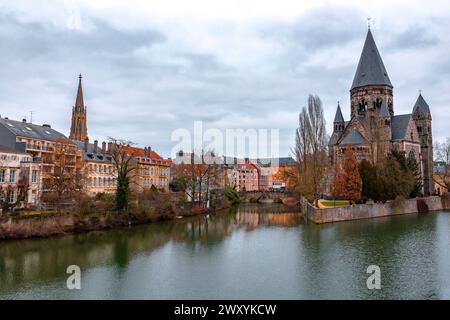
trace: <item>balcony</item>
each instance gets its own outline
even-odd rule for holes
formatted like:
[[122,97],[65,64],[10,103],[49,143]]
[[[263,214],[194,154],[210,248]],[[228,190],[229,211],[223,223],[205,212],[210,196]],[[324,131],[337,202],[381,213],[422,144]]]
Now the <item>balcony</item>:
[[54,150],[54,148],[53,147],[49,147],[36,144],[27,143],[26,146],[27,149],[31,150],[35,150],[44,151],[53,152]]
[[34,157],[28,160],[22,161],[20,162],[22,163],[34,163],[38,164],[43,163],[43,161],[41,157]]

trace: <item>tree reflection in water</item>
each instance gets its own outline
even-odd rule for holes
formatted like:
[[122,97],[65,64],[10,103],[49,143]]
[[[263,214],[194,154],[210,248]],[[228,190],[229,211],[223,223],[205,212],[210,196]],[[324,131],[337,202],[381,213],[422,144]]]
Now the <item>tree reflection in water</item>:
[[243,227],[247,230],[252,230],[260,226],[293,226],[298,224],[300,219],[296,209],[290,209],[281,205],[255,205],[248,204],[215,214],[128,228],[126,229],[102,231],[44,239],[35,239],[11,241],[5,241],[0,244],[0,295],[4,292],[12,291],[16,288],[34,282],[46,282],[50,280],[65,281],[67,266],[74,264],[85,270],[99,266],[112,265],[124,270],[131,260],[139,255],[148,254],[171,241],[186,243],[196,243],[208,245],[221,242],[236,229]]

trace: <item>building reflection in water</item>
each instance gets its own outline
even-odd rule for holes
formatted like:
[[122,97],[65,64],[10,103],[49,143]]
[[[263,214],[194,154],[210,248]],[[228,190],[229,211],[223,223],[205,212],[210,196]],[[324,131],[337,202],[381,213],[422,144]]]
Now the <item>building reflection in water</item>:
[[236,216],[235,224],[238,226],[245,226],[248,230],[252,230],[260,226],[276,226],[291,227],[299,225],[301,221],[301,216],[298,211],[298,208],[289,208],[282,205],[269,205],[265,207],[260,205],[244,205],[239,210]]
[[252,205],[248,204],[235,208],[220,213],[177,220],[123,229],[103,231],[44,239],[34,239],[2,242],[0,246],[0,293],[7,291],[13,291],[17,288],[36,281],[48,282],[56,280],[64,282],[66,278],[66,269],[68,265],[77,264],[84,270],[100,266],[113,266],[120,272],[124,272],[131,260],[138,256],[150,254],[172,241],[186,245],[203,245],[207,246],[222,242],[226,238],[235,230],[243,227],[247,230],[252,230],[260,226],[293,226],[299,223],[300,217],[298,213],[288,211],[296,210],[286,208],[282,205]]

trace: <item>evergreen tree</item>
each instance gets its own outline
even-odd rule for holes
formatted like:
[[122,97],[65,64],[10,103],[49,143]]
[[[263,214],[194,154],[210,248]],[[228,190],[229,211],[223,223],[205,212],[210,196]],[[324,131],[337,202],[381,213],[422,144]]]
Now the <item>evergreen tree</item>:
[[363,159],[359,165],[359,170],[362,181],[362,196],[365,201],[371,199],[375,201],[381,201],[381,194],[383,193],[382,186],[378,178],[377,173],[377,169],[369,160]]
[[423,184],[421,174],[420,167],[414,156],[409,156],[407,161],[407,165],[414,178],[414,186],[412,192],[410,193],[410,197],[417,197],[421,195],[422,191]]

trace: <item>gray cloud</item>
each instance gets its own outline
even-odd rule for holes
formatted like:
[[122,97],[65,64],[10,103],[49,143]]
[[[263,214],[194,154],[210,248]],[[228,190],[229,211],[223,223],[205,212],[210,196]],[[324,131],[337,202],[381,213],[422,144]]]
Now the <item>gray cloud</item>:
[[[237,28],[232,21],[207,21],[197,24],[181,19],[175,24],[170,19],[154,22],[147,20],[125,28],[108,18],[108,14],[84,8],[80,29],[72,29],[50,22],[48,17],[24,19],[20,10],[10,10],[0,15],[0,56],[2,61],[0,95],[0,115],[21,118],[33,109],[35,122],[48,123],[65,134],[69,131],[71,107],[74,103],[78,73],[83,73],[85,98],[88,109],[88,126],[91,139],[105,139],[109,136],[119,136],[153,148],[168,156],[175,142],[170,141],[171,133],[178,128],[192,129],[194,120],[203,120],[206,127],[225,128],[280,128],[281,154],[288,154],[293,141],[298,112],[306,102],[309,93],[317,94],[323,99],[329,130],[338,99],[347,118],[349,113],[349,90],[365,37],[365,14],[360,9],[349,7],[321,7],[287,22],[280,19],[252,19]],[[395,108],[398,113],[410,112],[419,89],[423,89],[435,117],[435,138],[446,136],[444,120],[450,121],[443,110],[447,109],[450,62],[446,57],[450,44],[437,36],[438,27],[448,28],[446,21],[418,25],[405,22],[404,28],[396,28],[387,23],[374,33],[395,89]],[[123,21],[132,20],[124,11]]]
[[[390,40],[387,46],[387,50],[397,51],[398,50],[414,50],[423,49],[435,46],[439,44],[440,40],[437,33],[432,33],[429,28],[423,25],[413,25],[406,30],[394,35]],[[432,23],[430,21],[429,25]]]

